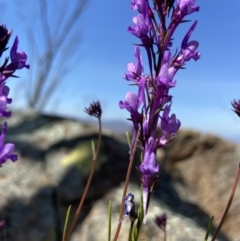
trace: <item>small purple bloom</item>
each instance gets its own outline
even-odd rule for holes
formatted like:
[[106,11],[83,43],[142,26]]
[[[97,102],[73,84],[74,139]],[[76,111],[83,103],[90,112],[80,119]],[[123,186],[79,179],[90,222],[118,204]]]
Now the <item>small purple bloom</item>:
[[143,12],[143,8],[144,4],[146,1],[147,0],[132,0],[131,2],[131,6],[133,10],[138,10],[141,14]]
[[155,177],[158,175],[159,171],[159,166],[156,162],[156,148],[155,141],[153,137],[150,137],[146,143],[144,150],[144,156],[142,164],[139,166],[139,170],[141,174],[141,180],[143,187],[143,201],[144,217],[145,217],[147,213],[149,194],[151,191],[153,185],[155,185]]
[[10,104],[12,101],[12,99],[7,97],[9,93],[9,87],[5,86],[4,86],[0,84],[0,118],[3,117],[9,117],[11,116],[11,112],[7,110],[7,104]]
[[118,222],[121,223],[127,215],[128,217],[129,215],[130,220],[133,221],[137,218],[137,214],[135,210],[135,208],[134,195],[132,193],[128,193],[126,197],[125,196],[123,200],[124,202],[124,213],[123,218]]
[[142,116],[138,111],[139,108],[143,102],[145,102],[144,92],[145,84],[145,79],[143,76],[139,83],[139,86],[138,95],[135,94],[131,92],[127,92],[124,103],[123,101],[120,101],[119,103],[119,107],[122,109],[126,109],[130,112],[131,116],[131,120],[133,121],[134,127],[136,129],[137,129],[138,123],[142,120]]
[[161,118],[161,126],[163,133],[163,134],[166,138],[169,134],[171,138],[176,136],[176,133],[179,129],[181,125],[181,122],[177,119],[175,114],[172,114],[170,118],[169,115],[171,105],[166,105],[163,111],[163,114]]
[[7,129],[7,122],[5,122],[2,127],[2,132],[0,136],[0,168],[4,162],[5,163],[9,158],[12,162],[13,162],[17,161],[18,157],[16,154],[13,154],[15,147],[15,145],[11,143],[8,143],[4,144],[4,141]]
[[131,193],[129,193],[124,199],[124,204],[125,210],[124,215],[127,216],[129,215],[134,205],[134,195]]
[[22,51],[19,51],[17,52],[18,45],[19,41],[18,42],[18,37],[16,37],[13,45],[10,52],[10,57],[13,67],[14,65],[15,70],[24,68],[24,67],[28,69],[30,68],[30,66],[26,64],[27,59],[27,55]]
[[156,216],[154,220],[156,224],[159,228],[164,230],[166,227],[167,221],[167,217],[166,213],[164,213],[158,216]]
[[184,60],[185,61],[189,61],[192,57],[195,61],[198,60],[200,57],[200,53],[196,51],[199,45],[200,44],[196,41],[192,41],[188,42],[197,24],[197,21],[195,21],[185,36],[182,42],[181,48],[182,56]]
[[133,34],[137,37],[141,39],[143,39],[147,38],[147,35],[149,31],[149,27],[145,21],[144,16],[141,14],[136,15],[138,16],[133,17],[133,22],[135,26],[133,27],[129,26],[128,31]]
[[100,101],[96,101],[96,102],[91,103],[89,107],[87,108],[85,108],[85,112],[91,116],[95,117],[99,119],[100,119],[102,114],[102,110],[101,106]]
[[173,81],[173,78],[177,70],[175,67],[171,66],[171,53],[169,50],[164,56],[163,61],[159,74],[156,79],[156,82],[161,93],[161,95],[163,94],[162,91],[168,90],[168,89],[173,87],[176,85],[176,81]]
[[235,99],[233,102],[231,102],[233,109],[233,110],[240,118],[240,100],[236,101]]
[[199,10],[199,6],[195,6],[194,3],[195,5],[196,0],[177,0],[177,4],[180,10],[181,14],[185,16],[186,15],[190,14],[194,12],[198,12]]
[[129,63],[127,66],[128,72],[129,72],[128,74],[124,74],[124,79],[129,80],[136,80],[136,81],[140,80],[143,70],[142,58],[141,57],[140,53],[140,49],[137,45],[136,47],[135,45],[134,52],[136,59],[136,64],[132,63]]

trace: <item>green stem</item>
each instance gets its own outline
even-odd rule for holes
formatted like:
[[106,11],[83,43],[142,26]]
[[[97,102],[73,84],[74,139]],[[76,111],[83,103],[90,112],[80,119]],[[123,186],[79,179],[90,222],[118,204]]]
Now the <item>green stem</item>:
[[204,241],[207,241],[212,228],[214,217],[215,216],[212,216],[209,222],[207,230]]
[[64,238],[66,234],[68,222],[69,221],[69,217],[71,208],[71,205],[70,205],[67,210],[65,221],[64,226],[63,235],[62,240],[64,241]]

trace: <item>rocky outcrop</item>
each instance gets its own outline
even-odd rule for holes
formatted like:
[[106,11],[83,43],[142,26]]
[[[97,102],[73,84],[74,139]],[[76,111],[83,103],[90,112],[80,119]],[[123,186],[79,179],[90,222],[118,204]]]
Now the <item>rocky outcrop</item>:
[[[66,211],[69,205],[73,205],[71,213],[75,211],[82,194],[92,162],[91,141],[96,141],[97,135],[96,128],[78,121],[30,112],[14,116],[9,122],[8,141],[15,141],[19,159],[16,163],[7,162],[0,170],[0,219],[4,219],[7,224],[7,241],[59,241],[61,238]],[[215,218],[214,230],[224,210],[230,191],[240,158],[239,146],[210,135],[202,135],[193,131],[182,131],[177,138],[166,148],[157,154],[161,165],[160,181],[150,203],[147,223],[143,227],[139,240],[161,240],[162,234],[152,221],[153,217],[162,212],[166,212],[168,216],[168,240],[203,240],[209,219],[213,214]],[[114,233],[117,222],[122,188],[128,164],[128,146],[119,138],[109,131],[104,133],[99,163],[93,181],[82,212],[70,241],[80,240],[96,241],[107,240],[107,214],[108,202],[112,199],[113,207],[112,233]],[[238,187],[232,208],[218,240],[239,240],[240,234],[239,224],[240,210],[240,191]],[[136,200],[139,200],[139,174],[134,168],[129,189],[135,194]],[[119,240],[126,240],[128,232],[129,220],[125,219]],[[137,157],[135,166],[139,165]],[[1,233],[0,240],[4,240]]]

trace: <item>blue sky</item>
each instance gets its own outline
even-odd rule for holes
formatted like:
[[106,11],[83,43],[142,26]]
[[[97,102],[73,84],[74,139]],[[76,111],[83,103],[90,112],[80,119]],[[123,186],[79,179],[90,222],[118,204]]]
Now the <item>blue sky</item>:
[[[232,140],[240,141],[240,119],[232,112],[230,103],[234,98],[240,99],[240,18],[239,12],[240,6],[240,1],[231,1],[231,5],[226,1],[205,1],[195,1],[200,7],[200,12],[191,15],[186,19],[193,20],[198,20],[198,24],[191,39],[199,41],[199,49],[202,58],[196,62],[192,61],[187,63],[186,70],[179,71],[175,77],[177,84],[171,93],[174,96],[172,110],[182,122],[182,127],[188,127],[205,132],[210,132]],[[115,1],[106,0],[102,1],[92,1],[87,8],[78,27],[83,37],[80,48],[78,65],[67,77],[54,94],[59,103],[55,109],[50,103],[48,109],[63,114],[83,118],[87,117],[82,110],[91,102],[95,100],[100,100],[103,107],[103,118],[125,120],[128,116],[127,111],[119,109],[118,104],[119,100],[124,100],[127,91],[137,91],[121,78],[126,71],[127,63],[134,62],[133,43],[139,43],[137,39],[126,31],[127,27],[132,25],[132,18],[136,13],[130,9],[130,0]],[[19,49],[27,51],[27,43],[24,32],[15,12],[17,5],[11,5],[14,1],[7,4],[0,0],[0,7],[4,6],[5,12],[2,16],[1,22],[14,29],[14,33],[20,37],[20,45]],[[24,97],[21,93],[19,82],[28,77],[25,70],[18,74],[23,78],[9,81],[9,85],[12,89],[11,96],[14,101],[12,106],[16,108],[24,108]],[[191,24],[189,23],[181,26],[175,36],[175,45],[178,47]],[[78,1],[69,1],[74,6]],[[147,62],[144,60],[145,70],[147,70]],[[53,10],[52,17],[55,14]],[[30,64],[32,60],[28,59]]]

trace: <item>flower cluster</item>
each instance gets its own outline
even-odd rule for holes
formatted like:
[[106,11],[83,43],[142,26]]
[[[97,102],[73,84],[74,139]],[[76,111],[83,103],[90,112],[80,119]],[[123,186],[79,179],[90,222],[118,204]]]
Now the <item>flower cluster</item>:
[[[172,45],[172,41],[176,28],[182,23],[187,21],[184,19],[186,15],[199,11],[199,7],[195,5],[195,0],[168,0],[164,1],[160,0],[154,0],[152,5],[146,0],[131,0],[131,8],[138,11],[138,15],[133,18],[133,26],[128,27],[128,32],[136,36],[141,42],[134,47],[135,63],[129,63],[127,66],[128,73],[124,74],[124,79],[131,82],[138,87],[138,93],[129,92],[126,94],[125,101],[120,101],[118,106],[122,109],[126,109],[130,114],[130,120],[132,121],[134,129],[130,152],[132,152],[133,145],[137,140],[143,153],[143,159],[138,169],[141,175],[141,179],[143,192],[143,198],[144,216],[146,215],[149,201],[149,197],[158,181],[158,177],[160,168],[156,161],[156,153],[157,149],[163,147],[175,137],[181,125],[175,114],[171,114],[172,97],[169,93],[170,89],[176,86],[176,82],[174,77],[178,70],[183,68],[186,62],[192,59],[196,61],[200,58],[200,54],[197,50],[198,46],[198,42],[190,39],[193,32],[197,24],[197,20],[193,23],[184,37],[181,44],[180,50],[173,53]],[[143,63],[140,51],[140,47],[144,48],[148,57],[149,74],[144,73]],[[138,140],[135,139],[139,136]]]
[[[2,118],[11,116],[11,112],[8,110],[7,105],[11,103],[12,99],[8,97],[10,89],[6,84],[6,80],[10,77],[18,77],[14,75],[16,70],[24,68],[29,68],[30,66],[26,64],[27,56],[23,51],[17,51],[18,45],[18,37],[16,37],[14,41],[13,45],[10,51],[10,58],[6,57],[3,63],[0,67],[0,117]],[[0,167],[9,159],[13,161],[13,162],[17,160],[17,155],[13,154],[15,146],[11,143],[4,144],[4,139],[6,134],[7,128],[7,121],[2,126],[2,132],[0,136]],[[3,52],[7,50],[7,45],[10,38],[12,34],[12,31],[9,31],[4,25],[0,24],[0,57],[2,57]]]
[[235,100],[231,102],[233,109],[233,110],[240,118],[240,100],[237,101]]

